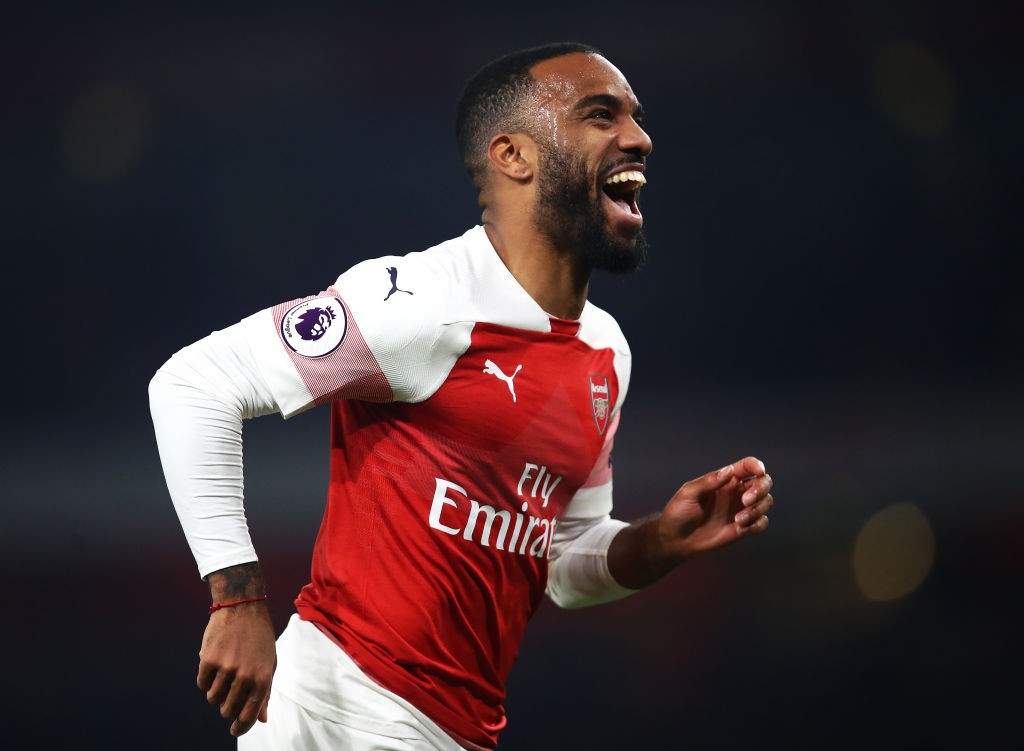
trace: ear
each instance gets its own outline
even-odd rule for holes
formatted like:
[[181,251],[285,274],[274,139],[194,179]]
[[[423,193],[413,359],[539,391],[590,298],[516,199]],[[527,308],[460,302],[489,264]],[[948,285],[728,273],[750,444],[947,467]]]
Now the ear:
[[536,145],[530,137],[521,133],[510,134],[504,133],[496,135],[491,141],[488,148],[488,158],[494,168],[507,177],[520,182],[528,182],[533,176],[535,171],[537,150]]

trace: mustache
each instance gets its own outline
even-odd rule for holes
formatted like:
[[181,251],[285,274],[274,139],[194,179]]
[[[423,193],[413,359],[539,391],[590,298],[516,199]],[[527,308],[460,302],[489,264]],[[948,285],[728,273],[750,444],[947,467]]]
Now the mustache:
[[646,157],[642,156],[626,156],[617,159],[611,163],[602,168],[601,173],[602,179],[606,177],[617,170],[621,167],[629,165],[630,166],[638,164],[646,168]]

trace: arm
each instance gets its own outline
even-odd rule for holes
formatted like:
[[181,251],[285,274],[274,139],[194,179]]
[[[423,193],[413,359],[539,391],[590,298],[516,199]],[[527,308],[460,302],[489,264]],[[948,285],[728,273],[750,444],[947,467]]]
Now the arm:
[[744,537],[763,532],[768,526],[767,512],[774,502],[770,493],[773,483],[762,462],[754,457],[748,457],[684,484],[661,512],[622,529],[614,538],[608,548],[608,566],[611,576],[626,588],[638,589],[651,584],[694,555],[722,547]]
[[744,537],[762,532],[768,527],[767,511],[772,505],[772,481],[760,460],[750,457],[684,484],[661,512],[629,524],[611,518],[611,484],[580,492],[557,526],[551,552],[547,593],[561,607],[578,608],[621,599],[653,583],[693,555],[721,547]]
[[[213,604],[232,602],[265,595],[263,579],[249,535],[243,507],[242,419],[276,411],[275,403],[252,356],[245,321],[191,345],[172,357],[150,382],[150,403],[161,461],[174,506],[202,576],[209,584]],[[222,716],[232,720],[231,733],[237,736],[247,731],[257,719],[266,720],[267,702],[276,661],[274,630],[265,602],[253,602],[217,610],[211,614],[203,639],[197,682],[211,704],[219,705]]]
[[[260,312],[181,350],[159,369],[150,384],[150,403],[161,461],[174,506],[202,577],[208,581],[214,604],[263,595],[263,582],[243,509],[242,420],[278,412],[287,417],[335,398],[392,399],[392,386],[376,361],[383,351],[389,372],[396,373],[409,399],[421,394],[424,379],[440,380],[437,367],[415,369],[419,379],[406,377],[411,341],[429,353],[431,341],[417,335],[427,316],[410,314],[395,302],[381,308],[388,277],[380,263],[365,264],[359,272],[343,275],[338,282],[366,313],[361,330],[349,303],[342,315],[340,292],[333,286],[319,296],[287,302]],[[211,703],[221,704],[221,715],[232,720],[232,735],[244,734],[256,719],[264,719],[276,659],[272,626],[265,604],[259,601],[212,612],[204,637],[197,682]],[[308,301],[317,306],[331,306],[337,325],[345,325],[335,350],[325,356],[283,344],[281,331],[294,323],[287,315]],[[397,355],[383,346],[371,351],[361,331],[374,330]],[[430,310],[428,294],[414,298]]]

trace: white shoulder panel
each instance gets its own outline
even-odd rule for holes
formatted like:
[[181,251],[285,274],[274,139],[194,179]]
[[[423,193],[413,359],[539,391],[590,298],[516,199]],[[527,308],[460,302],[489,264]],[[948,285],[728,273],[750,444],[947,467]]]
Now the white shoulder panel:
[[627,341],[618,324],[610,314],[588,301],[580,318],[581,325],[578,337],[591,347],[612,349],[614,353],[614,363],[619,385],[618,397],[611,414],[616,414],[624,402],[628,389],[631,372],[631,352]]
[[469,348],[473,324],[482,321],[535,330],[548,330],[548,318],[500,261],[482,227],[475,227],[461,236],[423,251],[368,260],[353,267],[336,280],[335,289],[351,310],[353,319],[390,385],[396,401],[422,401],[434,393],[445,380],[458,358]]

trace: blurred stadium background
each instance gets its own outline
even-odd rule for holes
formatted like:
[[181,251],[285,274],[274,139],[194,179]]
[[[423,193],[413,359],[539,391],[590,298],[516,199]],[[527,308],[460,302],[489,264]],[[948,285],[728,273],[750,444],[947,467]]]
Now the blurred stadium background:
[[[547,604],[536,618],[512,677],[503,749],[797,748],[1015,747],[1020,667],[1024,315],[1018,275],[1022,108],[1017,3],[951,2],[526,2],[507,7],[457,1],[437,6],[239,3],[32,3],[7,12],[0,28],[2,230],[11,344],[5,360],[0,547],[6,657],[1,679],[6,748],[227,749],[234,745],[192,685],[207,598],[167,498],[149,423],[145,384],[174,349],[269,304],[316,292],[364,256],[422,249],[477,222],[475,198],[457,163],[450,123],[462,82],[479,66],[505,50],[570,38],[598,45],[624,71],[644,103],[655,148],[642,201],[653,251],[647,268],[629,279],[596,278],[591,298],[617,316],[633,346],[636,366],[616,457],[617,501],[625,518],[655,510],[684,480],[751,452],[764,458],[778,485],[771,534],[693,563],[647,592],[598,610],[562,612]],[[327,413],[315,410],[286,423],[274,417],[247,424],[248,508],[280,627],[305,576],[326,482]]]

